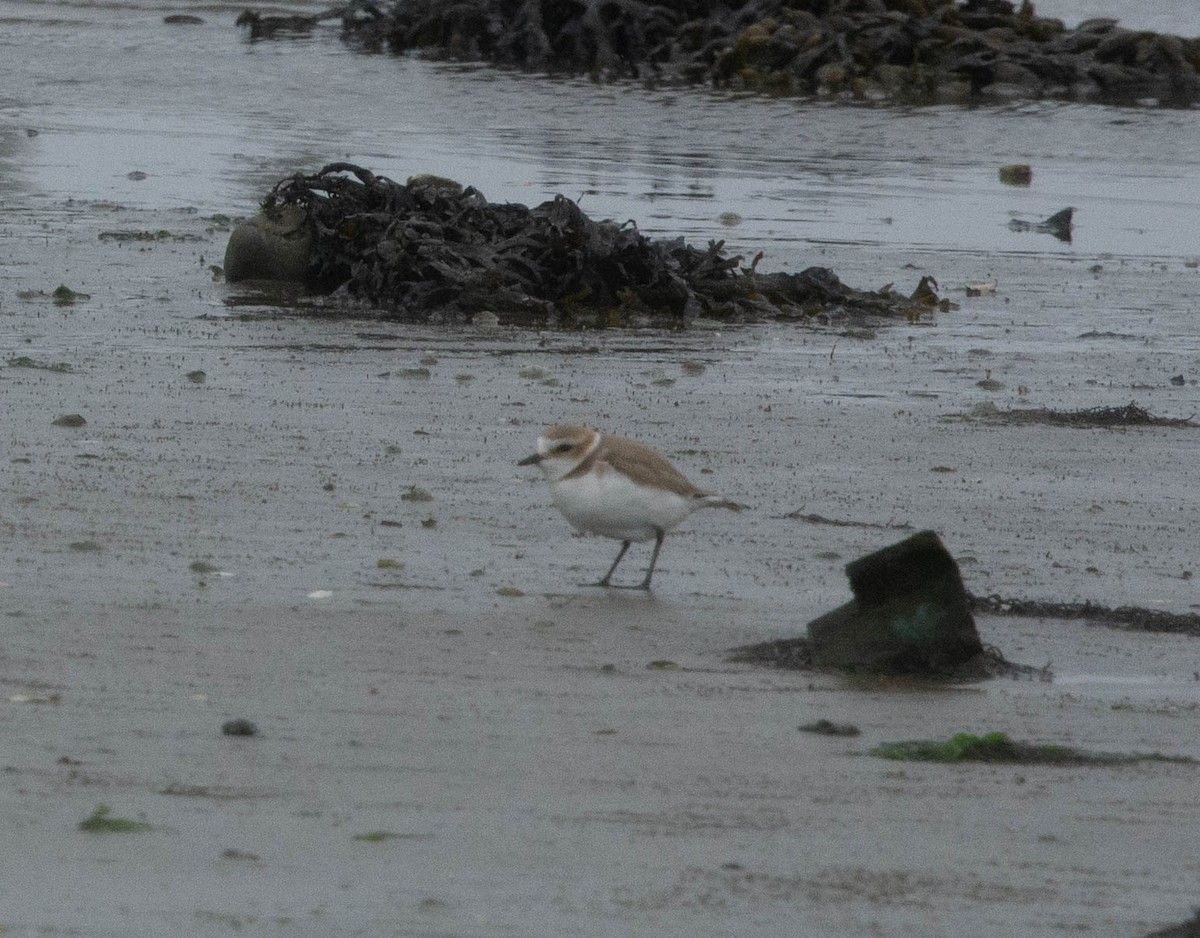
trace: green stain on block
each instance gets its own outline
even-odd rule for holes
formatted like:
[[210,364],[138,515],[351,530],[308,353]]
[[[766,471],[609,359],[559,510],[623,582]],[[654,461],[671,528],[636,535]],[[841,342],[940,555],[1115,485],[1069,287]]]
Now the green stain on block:
[[927,601],[919,604],[907,614],[898,614],[891,621],[892,632],[898,637],[913,644],[924,645],[941,635],[944,628],[944,619],[937,604]]

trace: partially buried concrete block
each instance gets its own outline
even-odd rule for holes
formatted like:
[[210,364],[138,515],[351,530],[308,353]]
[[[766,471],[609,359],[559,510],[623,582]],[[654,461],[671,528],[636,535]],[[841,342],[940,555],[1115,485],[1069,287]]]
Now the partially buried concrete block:
[[231,234],[226,251],[224,264],[226,281],[266,280],[302,283],[306,282],[313,238],[307,223],[305,208],[295,205],[287,205],[265,211],[239,224]]
[[928,530],[852,562],[845,567],[856,599],[808,623],[808,632],[814,666],[887,673],[947,673],[984,652],[958,568],[935,532]]

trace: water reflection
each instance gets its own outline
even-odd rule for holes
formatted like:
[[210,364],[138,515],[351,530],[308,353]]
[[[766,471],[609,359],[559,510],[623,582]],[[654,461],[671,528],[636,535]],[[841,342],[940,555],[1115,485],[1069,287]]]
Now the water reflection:
[[[349,52],[329,30],[299,42],[249,44],[232,25],[233,10],[202,27],[175,30],[146,13],[126,8],[62,27],[44,23],[16,25],[0,42],[12,103],[4,115],[6,139],[26,124],[40,129],[12,176],[29,191],[51,198],[105,199],[140,208],[192,204],[201,210],[248,214],[276,178],[346,159],[397,179],[430,171],[476,185],[491,199],[537,203],[559,192],[580,200],[591,215],[635,220],[650,234],[726,240],[739,253],[766,249],[778,268],[800,260],[796,245],[859,244],[970,252],[1062,252],[1176,257],[1200,241],[1200,159],[1194,149],[1193,114],[1036,104],[974,110],[844,107],[705,92],[654,91]],[[1009,231],[1009,218],[1041,219],[1068,205],[1077,207],[1075,242],[1066,249],[1047,236]],[[996,168],[1011,161],[1032,163],[1035,183],[1026,190],[1001,185]]]

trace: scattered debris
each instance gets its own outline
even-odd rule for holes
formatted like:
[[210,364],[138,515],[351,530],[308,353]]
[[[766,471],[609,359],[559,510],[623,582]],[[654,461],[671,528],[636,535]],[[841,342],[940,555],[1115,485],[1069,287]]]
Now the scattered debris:
[[1008,226],[1010,230],[1017,232],[1025,232],[1030,231],[1050,234],[1060,241],[1071,243],[1073,227],[1072,222],[1074,207],[1067,207],[1052,215],[1040,222],[1031,222],[1018,219],[1011,219]]
[[912,525],[906,522],[894,522],[880,523],[828,518],[819,514],[802,512],[798,510],[782,515],[783,518],[803,521],[811,524],[872,529],[895,530],[903,531],[912,529]]
[[791,670],[809,671],[817,669],[813,659],[812,646],[808,638],[800,637],[789,639],[780,639],[732,648],[728,661],[762,665]]
[[1010,164],[999,167],[999,179],[1002,184],[1013,186],[1029,186],[1032,181],[1032,167],[1028,164]]
[[252,737],[258,735],[259,731],[256,725],[251,720],[244,718],[237,718],[224,722],[221,728],[223,735],[232,736]]
[[1031,765],[1037,764],[1067,766],[1100,765],[1121,765],[1147,761],[1186,764],[1197,764],[1194,758],[1182,756],[1167,756],[1160,753],[1132,754],[1089,752],[1058,745],[1044,745],[1013,741],[1004,732],[993,732],[982,735],[959,733],[945,741],[921,740],[884,743],[871,750],[871,755],[891,760],[954,763],[967,761]]
[[428,502],[433,500],[433,496],[426,490],[415,485],[411,485],[409,489],[400,496],[401,501],[416,502]]
[[16,295],[20,299],[28,301],[48,299],[58,306],[69,306],[90,299],[90,295],[74,291],[64,285],[61,285],[49,294],[42,290],[26,290],[18,291]]
[[513,587],[501,587],[496,589],[496,595],[508,598],[519,598],[525,596],[525,593],[520,589]]
[[[139,230],[135,231],[104,231],[99,234],[99,240],[105,242],[127,243],[172,241],[181,242],[192,242],[207,241],[205,237],[195,234],[176,234],[164,229],[156,231]],[[130,178],[137,178],[134,174],[130,174]],[[140,178],[145,178],[145,174],[139,174]]]
[[74,428],[84,427],[87,423],[86,419],[80,414],[68,414],[59,417],[52,421],[52,425],[57,427]]
[[188,381],[195,384],[204,384],[207,379],[207,375],[205,371],[201,370],[194,370],[187,373],[185,376]]
[[60,703],[62,698],[58,692],[45,695],[21,694],[11,695],[8,699],[10,703],[40,705],[56,705]]

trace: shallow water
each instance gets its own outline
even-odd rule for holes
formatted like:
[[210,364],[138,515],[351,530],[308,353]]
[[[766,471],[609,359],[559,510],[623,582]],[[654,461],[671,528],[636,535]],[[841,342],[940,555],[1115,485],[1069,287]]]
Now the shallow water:
[[1149,30],[1188,37],[1200,36],[1200,7],[1191,0],[1148,0],[1142,3],[1134,1],[1104,2],[1100,0],[1039,0],[1034,5],[1039,15],[1060,18],[1070,27],[1084,20],[1097,17],[1109,17],[1118,19],[1121,25],[1130,29]]
[[[416,172],[435,172],[477,186],[491,199],[535,203],[564,192],[596,217],[633,218],[649,234],[723,240],[747,256],[764,251],[763,269],[802,269],[830,247],[885,254],[889,249],[1177,259],[1200,254],[1200,162],[1195,154],[1195,113],[1034,104],[972,110],[846,107],[689,91],[650,91],[631,85],[606,86],[349,52],[330,25],[307,39],[251,44],[231,22],[242,6],[205,6],[203,26],[165,26],[165,8],[69,4],[9,4],[0,54],[6,96],[0,114],[0,188],[11,202],[103,199],[134,207],[193,206],[203,211],[247,215],[272,182],[293,171],[311,171],[332,160],[348,160],[400,180]],[[1067,205],[1077,208],[1074,243],[1007,229],[1012,216],[1036,221]],[[1034,185],[1020,190],[1000,184],[996,167],[1013,161],[1033,164]]]

